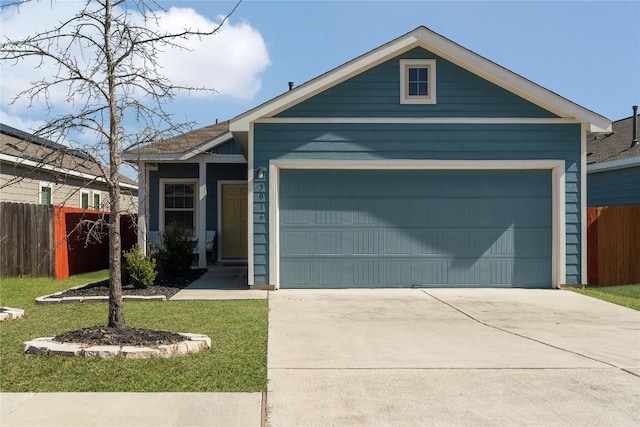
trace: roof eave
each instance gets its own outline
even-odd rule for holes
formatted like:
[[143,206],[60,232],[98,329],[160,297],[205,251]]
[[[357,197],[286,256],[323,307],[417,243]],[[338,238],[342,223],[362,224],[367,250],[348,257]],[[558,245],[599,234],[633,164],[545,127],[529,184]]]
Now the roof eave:
[[121,154],[122,160],[133,162],[143,161],[141,162],[181,161],[188,160],[197,155],[201,154],[226,142],[234,138],[230,130],[224,133],[206,141],[191,149],[180,153],[136,153],[135,150],[126,151]]
[[613,170],[623,169],[640,166],[640,156],[635,156],[626,158],[590,164],[587,165],[587,173],[595,173],[608,171]]

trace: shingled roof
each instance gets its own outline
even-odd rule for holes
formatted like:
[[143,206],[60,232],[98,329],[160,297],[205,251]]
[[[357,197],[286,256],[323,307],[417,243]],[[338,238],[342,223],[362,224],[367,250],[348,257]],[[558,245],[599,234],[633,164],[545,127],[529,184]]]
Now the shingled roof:
[[[587,143],[587,149],[588,155],[587,160],[588,164],[599,163],[615,160],[619,160],[634,157],[640,157],[640,143],[631,148],[633,129],[633,115],[627,118],[612,122],[612,132],[598,136]],[[640,119],[640,115],[636,116]]]
[[[4,156],[3,161],[10,161],[15,164],[21,164],[37,168],[53,168],[59,173],[73,175],[86,175],[87,180],[103,177],[103,169],[108,172],[108,167],[101,165],[96,159],[85,153],[39,137],[0,123],[0,151]],[[121,184],[137,187],[137,183],[123,175],[119,175]]]
[[137,148],[132,148],[124,151],[124,153],[130,154],[177,154],[189,152],[214,139],[229,132],[229,122],[225,121],[190,131],[174,137],[153,142],[144,146]]

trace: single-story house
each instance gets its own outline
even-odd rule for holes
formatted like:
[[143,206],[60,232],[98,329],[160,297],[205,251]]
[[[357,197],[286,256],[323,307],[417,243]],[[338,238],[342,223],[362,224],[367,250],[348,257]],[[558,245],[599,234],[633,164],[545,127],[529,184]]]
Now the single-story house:
[[504,287],[547,288],[586,282],[586,140],[612,130],[610,120],[580,106],[422,26],[228,121],[123,153],[126,160],[139,163],[141,242],[147,232],[160,232],[171,221],[193,230],[198,239],[199,265],[205,266],[205,231],[217,230],[219,260],[247,260],[249,286],[281,288],[425,287]]
[[[0,124],[0,201],[7,202],[52,205],[103,211],[108,210],[108,187],[101,171],[108,169],[91,156],[58,143],[42,138],[4,124]],[[121,174],[121,197],[120,204],[122,210],[133,214],[137,214],[137,183]]]
[[587,203],[589,207],[633,205],[640,205],[640,146],[637,135],[638,129],[638,121],[637,106],[633,106],[633,116],[612,122],[612,132],[596,136],[587,142]]

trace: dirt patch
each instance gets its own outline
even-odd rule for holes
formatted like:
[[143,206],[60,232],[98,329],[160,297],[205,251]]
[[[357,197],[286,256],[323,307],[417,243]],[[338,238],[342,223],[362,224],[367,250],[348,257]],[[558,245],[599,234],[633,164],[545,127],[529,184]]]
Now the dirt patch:
[[118,345],[143,346],[150,347],[169,344],[174,344],[185,340],[185,336],[169,331],[155,330],[125,326],[124,328],[113,328],[101,326],[94,326],[64,333],[54,337],[53,341],[64,343],[78,343],[94,345]]
[[[208,269],[192,269],[185,273],[179,277],[170,277],[158,278],[153,285],[145,289],[137,289],[125,281],[123,281],[123,295],[148,296],[164,295],[168,299],[200,277]],[[109,280],[99,281],[80,288],[66,290],[60,294],[56,294],[54,298],[72,297],[109,296]]]

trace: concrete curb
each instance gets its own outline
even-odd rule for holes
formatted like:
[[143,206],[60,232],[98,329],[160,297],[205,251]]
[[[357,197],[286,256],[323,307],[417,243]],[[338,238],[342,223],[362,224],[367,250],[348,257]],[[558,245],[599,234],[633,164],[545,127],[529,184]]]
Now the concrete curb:
[[[108,302],[109,298],[108,296],[69,297],[56,297],[69,290],[73,290],[83,288],[91,283],[86,283],[88,284],[81,285],[51,294],[38,297],[35,300],[37,304],[48,304],[73,303]],[[123,301],[166,301],[167,299],[165,295],[144,296],[130,295],[123,295]]]
[[61,343],[53,341],[53,337],[41,337],[23,343],[24,353],[28,354],[49,356],[53,355],[73,357],[111,359],[116,358],[134,359],[165,358],[177,357],[211,348],[211,338],[205,335],[188,333],[178,333],[186,339],[174,344],[159,345],[155,347],[125,346],[96,346],[88,344],[70,343]]
[[0,307],[0,322],[10,321],[25,317],[26,315],[25,311],[21,309],[17,308],[5,307]]

